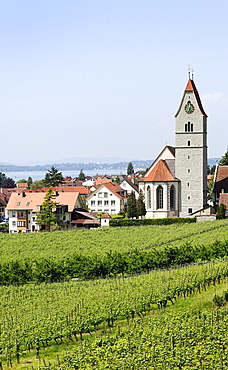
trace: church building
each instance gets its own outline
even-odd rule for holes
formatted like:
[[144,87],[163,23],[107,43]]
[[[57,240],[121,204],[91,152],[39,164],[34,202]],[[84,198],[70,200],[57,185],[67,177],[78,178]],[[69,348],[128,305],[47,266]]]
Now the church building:
[[179,107],[175,116],[176,123],[175,138],[175,147],[167,146],[163,149],[139,183],[139,187],[143,192],[145,197],[146,211],[146,218],[183,217],[190,216],[203,209],[207,206],[207,116],[203,108],[198,91],[193,80],[190,75]]

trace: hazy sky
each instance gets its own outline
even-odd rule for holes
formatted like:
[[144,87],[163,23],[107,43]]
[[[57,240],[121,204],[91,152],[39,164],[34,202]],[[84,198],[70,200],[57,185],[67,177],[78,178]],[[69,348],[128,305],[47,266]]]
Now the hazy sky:
[[94,157],[120,157],[128,159],[154,159],[166,144],[175,145],[175,115],[188,79],[188,64],[194,69],[194,79],[208,117],[208,135],[209,157],[220,157],[226,150],[228,143],[228,79],[227,75],[228,55],[227,41],[228,37],[228,0],[193,0],[189,2],[177,0],[83,0],[0,0],[0,117],[1,131],[0,162],[20,164],[34,162],[48,162],[67,158]]

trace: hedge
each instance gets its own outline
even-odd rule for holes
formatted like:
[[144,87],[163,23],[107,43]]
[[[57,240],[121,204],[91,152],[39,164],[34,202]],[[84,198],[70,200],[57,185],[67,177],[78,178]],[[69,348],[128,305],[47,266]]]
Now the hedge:
[[188,223],[192,223],[196,222],[196,218],[183,218],[177,217],[175,218],[168,218],[148,219],[110,219],[109,224],[109,225],[113,227],[130,226],[150,225],[169,225],[175,223],[181,224]]

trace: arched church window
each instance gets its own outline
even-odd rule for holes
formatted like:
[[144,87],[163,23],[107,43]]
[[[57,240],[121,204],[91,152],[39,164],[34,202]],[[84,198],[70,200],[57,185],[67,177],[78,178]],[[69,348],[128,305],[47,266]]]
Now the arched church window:
[[171,210],[175,210],[176,196],[176,190],[174,185],[172,185],[170,189],[170,208]]
[[160,184],[157,188],[156,193],[157,209],[163,209],[163,188]]
[[147,208],[149,208],[150,210],[151,206],[151,189],[149,185],[148,184],[147,191]]

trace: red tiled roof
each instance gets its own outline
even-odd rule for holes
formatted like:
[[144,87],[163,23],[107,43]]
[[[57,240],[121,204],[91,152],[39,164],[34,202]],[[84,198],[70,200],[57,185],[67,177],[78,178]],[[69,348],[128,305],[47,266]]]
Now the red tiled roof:
[[[24,194],[22,193],[12,193],[11,195],[6,209],[9,210],[31,210],[35,212],[39,211],[42,204],[44,200],[45,194],[45,192],[36,192],[38,193],[31,192],[33,193],[24,192]],[[76,205],[79,197],[79,193],[65,192],[59,192],[54,201],[58,203],[58,205],[68,205],[68,212],[72,212]]]
[[112,218],[111,217],[108,213],[104,213],[100,218],[104,219],[108,218]]
[[71,223],[74,224],[100,224],[100,222],[97,218],[97,220],[89,219],[78,219],[76,220],[72,220]]
[[[57,186],[52,188],[53,191],[64,192],[77,192],[83,194],[88,194],[92,192],[87,188],[83,186],[71,186],[73,187],[65,186]],[[32,189],[26,189],[25,192],[31,193],[33,192],[37,193],[38,192],[46,192],[48,188],[49,187],[44,187],[46,188]]]
[[214,189],[215,192],[221,192],[223,188],[224,192],[228,192],[228,166],[218,166],[217,168],[215,180]]
[[116,195],[120,198],[122,198],[124,197],[117,192],[118,191],[122,191],[123,193],[123,189],[116,183],[114,182],[110,182],[103,185]]
[[185,91],[193,91],[195,94],[197,102],[202,114],[207,117],[207,116],[203,108],[200,98],[199,94],[196,88],[195,84],[193,80],[189,79],[186,86]]
[[153,169],[146,178],[141,179],[141,181],[176,181],[169,169],[167,164],[165,160],[159,160],[158,162]]
[[97,186],[99,185],[108,183],[112,181],[111,179],[98,179],[100,178],[96,179],[94,185]]

